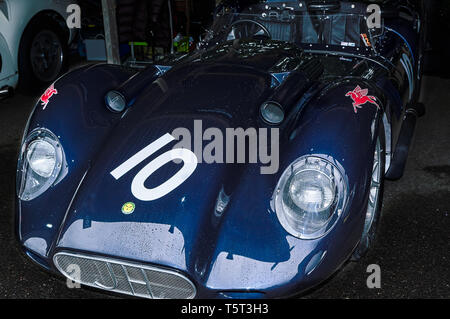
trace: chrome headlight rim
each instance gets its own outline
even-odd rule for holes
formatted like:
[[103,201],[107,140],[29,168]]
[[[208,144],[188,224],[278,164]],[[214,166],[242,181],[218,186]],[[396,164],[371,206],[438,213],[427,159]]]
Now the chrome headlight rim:
[[[346,177],[343,173],[344,170],[340,164],[330,156],[318,154],[312,155],[305,155],[298,158],[287,167],[279,179],[272,198],[272,208],[275,212],[279,221],[282,226],[290,235],[303,240],[312,240],[319,239],[327,235],[335,226],[345,211],[347,203],[347,196],[348,182]],[[333,206],[329,219],[324,226],[311,233],[305,233],[294,226],[285,210],[283,204],[283,200],[285,193],[286,185],[289,190],[289,181],[299,172],[309,170],[313,170],[314,165],[320,165],[323,167],[328,167],[329,171],[332,172],[332,176],[327,176],[335,183],[336,189],[335,197],[332,204]],[[324,171],[319,172],[323,174]],[[306,166],[311,165],[303,169]]]
[[[38,197],[48,190],[51,187],[58,182],[65,160],[65,155],[58,137],[49,130],[45,128],[36,128],[29,133],[24,140],[21,147],[18,161],[16,190],[18,198],[22,201],[30,201]],[[33,169],[28,160],[28,152],[31,146],[40,142],[45,143],[53,147],[55,155],[55,164],[50,175],[47,177],[41,175]],[[27,181],[30,174],[38,175],[40,178],[45,179],[43,186],[36,192],[30,195],[31,194],[24,194]]]

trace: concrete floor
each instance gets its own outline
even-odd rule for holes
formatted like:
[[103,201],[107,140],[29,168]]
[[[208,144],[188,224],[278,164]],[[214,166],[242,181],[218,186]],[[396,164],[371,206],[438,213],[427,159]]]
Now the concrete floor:
[[[450,298],[450,278],[449,274],[450,256],[450,80],[434,77],[425,77],[422,101],[427,105],[427,115],[418,122],[415,145],[411,153],[404,178],[396,182],[386,182],[383,212],[378,240],[375,247],[359,263],[349,263],[329,281],[304,297],[311,298]],[[0,214],[2,222],[0,228],[0,298],[96,298],[109,297],[96,291],[84,289],[68,289],[63,280],[50,276],[19,254],[15,246],[12,231],[12,220],[16,158],[23,129],[30,111],[36,99],[18,94],[13,98],[0,102]],[[368,289],[366,285],[367,274],[366,269],[369,264],[378,264],[381,268],[381,289]]]

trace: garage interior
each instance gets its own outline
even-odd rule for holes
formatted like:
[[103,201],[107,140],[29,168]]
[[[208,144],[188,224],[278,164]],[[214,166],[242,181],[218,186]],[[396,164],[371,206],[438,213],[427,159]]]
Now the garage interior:
[[[378,243],[359,263],[349,263],[325,284],[304,296],[304,298],[450,298],[450,277],[448,273],[450,241],[450,46],[446,38],[450,31],[450,6],[442,5],[440,1],[430,1],[429,39],[427,45],[421,101],[425,104],[427,113],[418,121],[413,148],[411,149],[404,177],[398,181],[385,183],[384,204]],[[69,68],[75,68],[81,65],[103,62],[123,65],[137,72],[152,63],[162,60],[169,55],[183,55],[192,51],[211,22],[215,0],[101,0],[79,0],[82,14],[82,26],[70,47]],[[20,88],[10,97],[0,100],[0,208],[3,222],[0,226],[0,298],[117,298],[94,290],[67,289],[64,281],[50,276],[31,263],[25,262],[14,243],[13,222],[15,182],[17,157],[26,121],[43,88],[39,87],[32,90]],[[366,282],[367,274],[366,269],[369,264],[383,265],[383,289],[367,289]]]

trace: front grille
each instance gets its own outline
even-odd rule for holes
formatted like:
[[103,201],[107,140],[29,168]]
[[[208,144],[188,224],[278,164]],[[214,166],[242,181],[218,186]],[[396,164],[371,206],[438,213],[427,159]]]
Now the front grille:
[[191,281],[179,273],[172,271],[155,267],[125,262],[106,258],[67,253],[56,253],[53,259],[55,265],[62,274],[71,280],[80,284],[110,291],[139,297],[159,299],[190,299],[195,297],[196,293],[196,289]]

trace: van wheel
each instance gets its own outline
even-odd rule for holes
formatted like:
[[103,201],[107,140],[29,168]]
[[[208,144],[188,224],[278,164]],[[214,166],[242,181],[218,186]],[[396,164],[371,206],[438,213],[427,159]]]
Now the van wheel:
[[60,25],[52,20],[47,18],[34,21],[27,27],[22,37],[19,53],[19,86],[27,90],[38,91],[52,83],[67,69],[67,42]]

